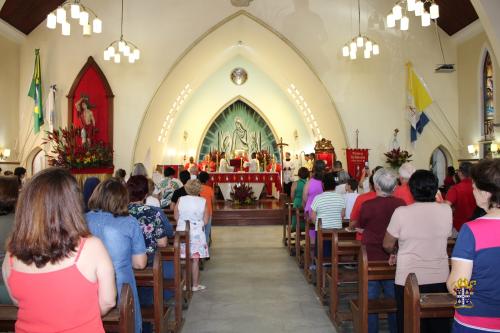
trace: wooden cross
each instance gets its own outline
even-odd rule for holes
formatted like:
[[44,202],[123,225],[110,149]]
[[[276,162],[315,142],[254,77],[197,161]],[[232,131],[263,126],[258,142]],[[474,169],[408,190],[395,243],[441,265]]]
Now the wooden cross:
[[283,138],[281,136],[280,138],[280,142],[276,144],[280,150],[281,159],[282,165],[280,171],[280,175],[282,184],[284,187],[283,181],[283,177],[284,159],[283,148],[284,146],[288,146],[288,144],[283,142]]

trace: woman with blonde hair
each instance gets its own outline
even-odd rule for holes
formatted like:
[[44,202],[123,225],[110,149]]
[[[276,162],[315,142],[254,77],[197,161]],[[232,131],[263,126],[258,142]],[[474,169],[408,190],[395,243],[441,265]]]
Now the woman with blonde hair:
[[4,279],[13,302],[19,306],[15,329],[17,333],[37,332],[70,332],[75,333],[104,332],[101,316],[106,314],[116,304],[116,290],[113,266],[108,253],[100,240],[90,235],[83,214],[82,196],[75,179],[67,170],[58,168],[49,168],[35,175],[22,191],[17,205],[14,231],[8,243],[6,256],[2,267]]
[[[209,218],[209,210],[207,206],[207,202],[205,198],[199,196],[201,189],[201,181],[191,179],[184,185],[187,195],[179,198],[179,200],[175,206],[174,211],[174,217],[178,222],[177,227],[177,231],[184,231],[186,227],[186,222],[190,222],[190,250],[192,265],[193,291],[198,291],[207,288],[199,283],[199,259],[209,257],[208,247],[204,230],[205,226],[208,222]],[[185,245],[181,249],[181,257],[185,257]]]

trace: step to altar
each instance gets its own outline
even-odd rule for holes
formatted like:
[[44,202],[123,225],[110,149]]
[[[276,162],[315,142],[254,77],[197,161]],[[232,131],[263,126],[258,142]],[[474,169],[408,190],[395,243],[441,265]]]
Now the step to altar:
[[283,207],[279,200],[273,199],[261,199],[250,205],[236,205],[229,201],[224,201],[220,200],[216,202],[216,207],[214,211],[212,225],[221,226],[238,226],[261,225],[280,225],[283,223],[284,215]]

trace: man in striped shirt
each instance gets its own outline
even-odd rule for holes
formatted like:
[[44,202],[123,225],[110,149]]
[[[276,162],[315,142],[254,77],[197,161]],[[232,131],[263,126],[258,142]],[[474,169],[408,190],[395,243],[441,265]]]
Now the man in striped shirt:
[[315,197],[311,205],[312,213],[312,217],[316,222],[316,231],[318,228],[317,224],[318,218],[322,218],[322,228],[327,229],[342,229],[342,219],[345,214],[345,201],[342,195],[335,192],[336,183],[335,182],[335,176],[331,173],[327,173],[323,178],[323,188],[324,192]]

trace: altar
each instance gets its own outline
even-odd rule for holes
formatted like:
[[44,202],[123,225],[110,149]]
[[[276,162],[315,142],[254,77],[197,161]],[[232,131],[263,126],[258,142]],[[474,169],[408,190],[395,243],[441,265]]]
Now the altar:
[[252,188],[255,198],[259,198],[265,186],[268,195],[272,195],[274,198],[279,199],[279,194],[281,191],[281,182],[279,173],[275,172],[257,173],[228,172],[226,173],[209,173],[210,177],[210,185],[214,186],[218,185],[225,200],[231,200],[231,193],[234,186],[239,183],[246,183]]

